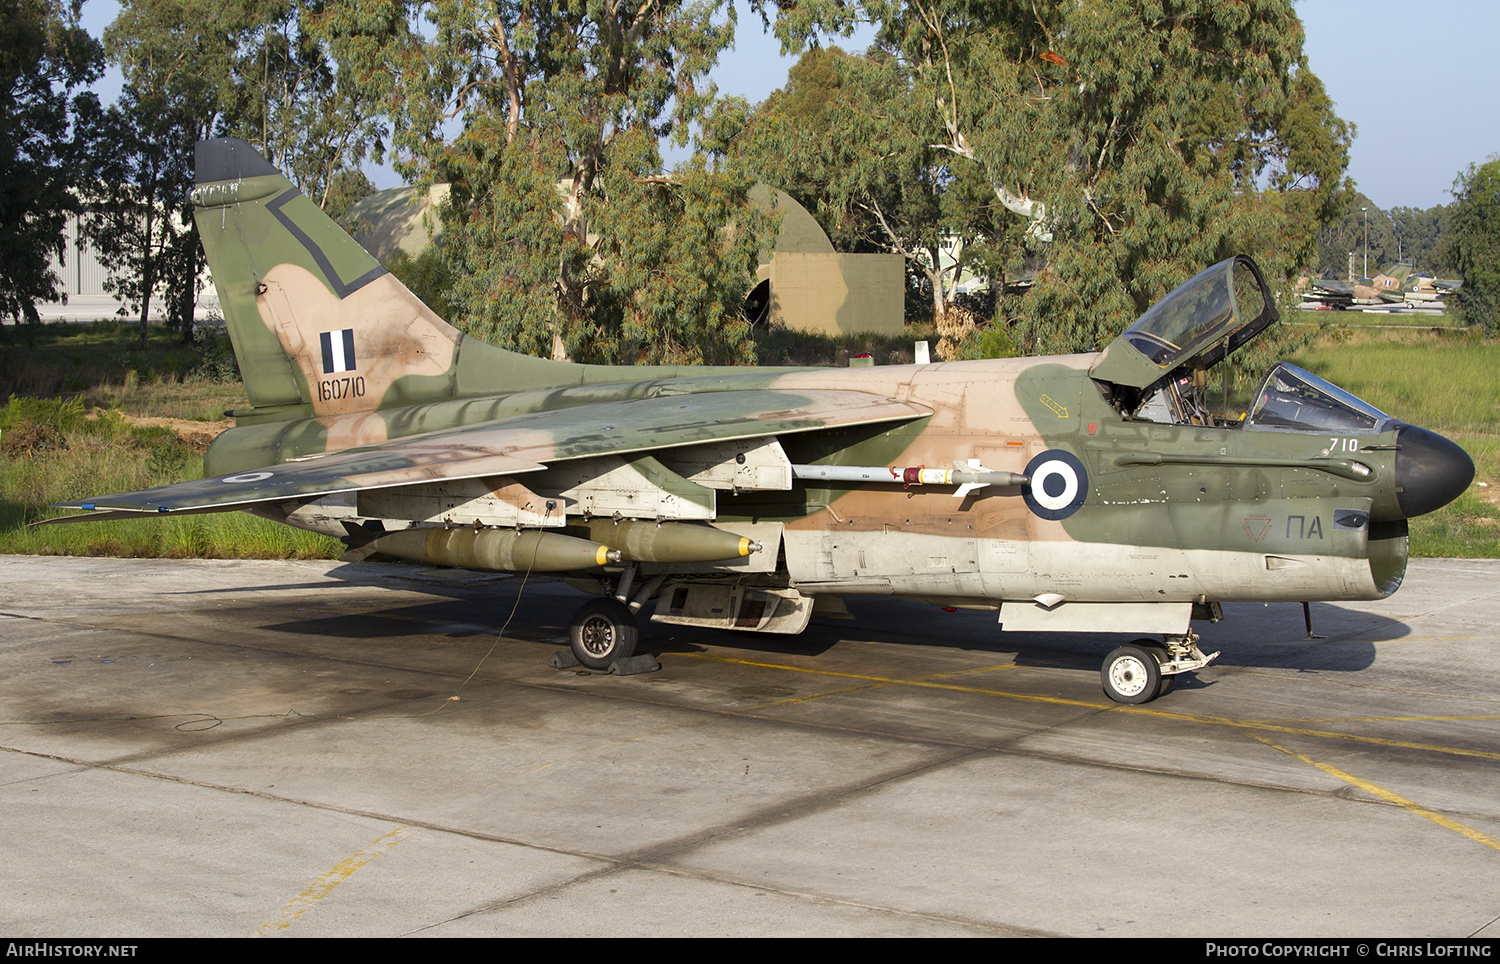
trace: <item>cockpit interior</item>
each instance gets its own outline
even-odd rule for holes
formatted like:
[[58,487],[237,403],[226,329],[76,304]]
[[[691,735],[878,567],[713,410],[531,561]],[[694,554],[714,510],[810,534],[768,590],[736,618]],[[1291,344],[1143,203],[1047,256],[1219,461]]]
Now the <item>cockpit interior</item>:
[[1263,378],[1244,411],[1230,411],[1226,403],[1214,412],[1208,403],[1208,371],[1280,318],[1273,298],[1258,266],[1248,257],[1236,256],[1204,270],[1159,301],[1107,347],[1090,372],[1117,410],[1128,420],[1266,431],[1332,431],[1363,434],[1385,431],[1392,418],[1364,401],[1313,374],[1286,362],[1277,363]]

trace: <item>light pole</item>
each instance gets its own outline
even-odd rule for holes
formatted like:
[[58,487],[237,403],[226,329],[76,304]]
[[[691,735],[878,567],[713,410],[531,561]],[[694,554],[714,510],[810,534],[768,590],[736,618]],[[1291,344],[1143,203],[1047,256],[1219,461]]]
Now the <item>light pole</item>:
[[1364,253],[1363,260],[1364,264],[1363,273],[1363,277],[1369,278],[1368,267],[1368,207],[1362,207],[1362,212],[1364,212]]

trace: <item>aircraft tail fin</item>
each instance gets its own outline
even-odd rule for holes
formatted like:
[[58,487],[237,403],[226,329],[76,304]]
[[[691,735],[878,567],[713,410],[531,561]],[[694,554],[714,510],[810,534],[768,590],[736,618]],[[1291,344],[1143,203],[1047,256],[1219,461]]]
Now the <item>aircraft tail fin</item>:
[[193,198],[199,231],[252,408],[235,416],[276,419],[359,412],[452,397],[456,388],[458,351],[463,336],[430,310],[247,142],[228,138],[198,143]]

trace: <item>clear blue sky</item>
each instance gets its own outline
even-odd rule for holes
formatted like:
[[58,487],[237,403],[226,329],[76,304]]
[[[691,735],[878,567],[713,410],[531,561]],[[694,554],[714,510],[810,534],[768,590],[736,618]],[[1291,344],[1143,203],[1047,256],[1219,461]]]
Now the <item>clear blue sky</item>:
[[[1349,171],[1360,189],[1380,207],[1407,206],[1424,208],[1451,201],[1449,190],[1457,174],[1471,163],[1481,163],[1500,150],[1500,6],[1495,0],[1432,0],[1424,4],[1386,0],[1297,0],[1296,9],[1305,26],[1305,49],[1311,68],[1323,80],[1340,116],[1358,126]],[[794,58],[780,56],[777,42],[761,32],[759,19],[741,3],[736,49],[722,60],[714,78],[722,91],[758,101],[783,84]],[[115,0],[89,0],[84,7],[84,24],[98,36],[119,10]],[[389,170],[372,173],[381,188],[396,184],[395,176]],[[854,52],[869,41],[865,38],[832,41]],[[118,75],[100,93],[109,100],[118,95]]]
[[1489,0],[1431,0],[1425,4],[1389,0],[1301,0],[1295,5],[1307,33],[1304,48],[1312,70],[1323,80],[1340,116],[1358,126],[1349,169],[1360,190],[1380,207],[1406,206],[1424,208],[1451,201],[1450,189],[1457,174],[1471,163],[1482,163],[1500,150],[1500,4]]
[[[1449,191],[1457,174],[1471,163],[1481,163],[1500,149],[1500,3],[1493,0],[1431,0],[1425,4],[1387,0],[1297,0],[1296,9],[1305,29],[1304,51],[1314,72],[1321,78],[1341,117],[1357,126],[1348,173],[1362,192],[1382,208],[1401,206],[1425,208],[1452,201]],[[721,89],[757,101],[784,83],[793,58],[781,58],[775,39],[762,35],[758,19],[741,7],[735,53],[722,59],[715,78]],[[834,40],[852,53],[869,42]]]

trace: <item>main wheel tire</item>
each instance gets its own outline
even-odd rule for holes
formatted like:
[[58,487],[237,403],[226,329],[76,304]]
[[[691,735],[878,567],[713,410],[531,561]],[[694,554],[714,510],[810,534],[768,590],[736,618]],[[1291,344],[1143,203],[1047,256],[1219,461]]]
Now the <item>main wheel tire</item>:
[[639,632],[633,615],[625,605],[612,598],[601,598],[588,603],[581,608],[570,624],[570,643],[572,651],[581,664],[592,669],[607,669],[614,661],[633,655],[638,641]]
[[[1171,661],[1171,655],[1166,646],[1153,640],[1136,640],[1136,644],[1141,646],[1155,655],[1158,663],[1158,668]],[[1159,684],[1154,698],[1160,698],[1170,692],[1176,677],[1159,671]]]
[[1160,666],[1155,654],[1142,645],[1133,643],[1119,646],[1107,656],[1101,669],[1101,676],[1104,692],[1113,701],[1124,704],[1140,704],[1148,702],[1157,696],[1161,682]]

